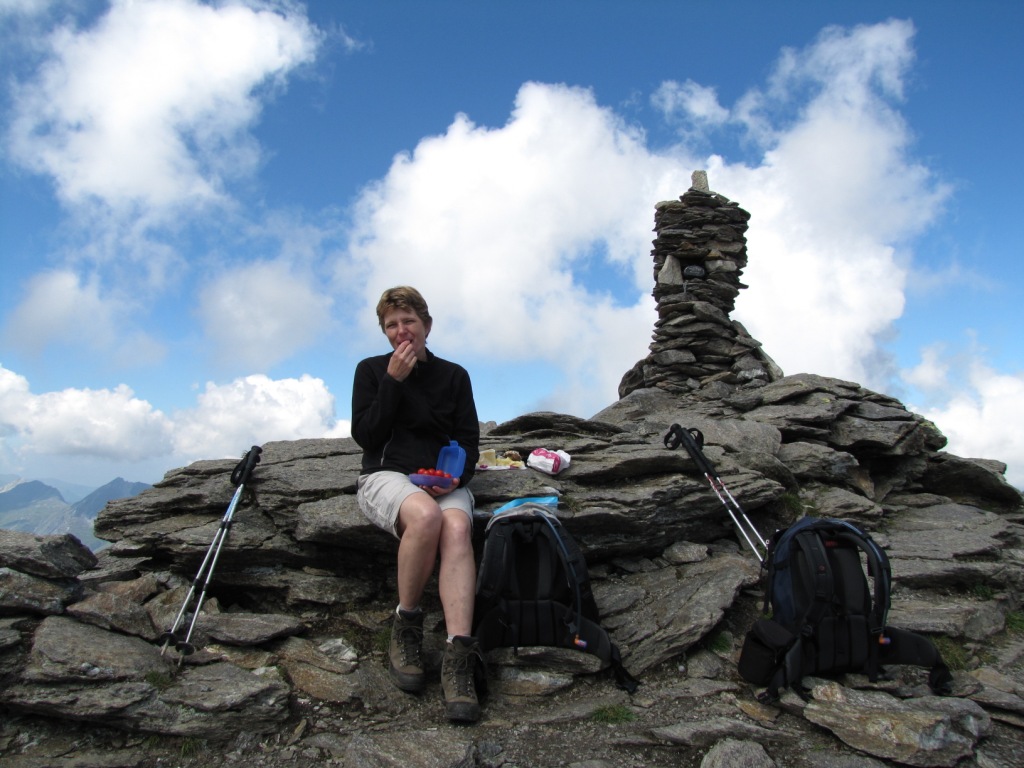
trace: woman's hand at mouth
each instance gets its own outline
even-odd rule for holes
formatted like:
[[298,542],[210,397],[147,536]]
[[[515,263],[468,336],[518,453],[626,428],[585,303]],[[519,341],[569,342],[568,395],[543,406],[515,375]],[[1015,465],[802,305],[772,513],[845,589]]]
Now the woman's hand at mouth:
[[412,371],[416,364],[417,358],[415,350],[411,341],[407,340],[399,343],[395,348],[388,365],[387,374],[397,381],[404,381]]

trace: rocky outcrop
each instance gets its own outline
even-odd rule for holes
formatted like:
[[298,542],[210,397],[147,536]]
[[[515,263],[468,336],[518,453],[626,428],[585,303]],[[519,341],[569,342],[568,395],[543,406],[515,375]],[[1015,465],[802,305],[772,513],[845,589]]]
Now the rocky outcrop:
[[[163,637],[196,584],[192,581],[224,520],[235,461],[202,461],[171,472],[150,491],[110,503],[96,521],[96,533],[113,544],[96,557],[73,538],[0,533],[0,706],[19,723],[0,731],[0,752],[6,765],[59,765],[67,754],[96,765],[115,752],[120,766],[157,764],[148,741],[96,733],[146,734],[181,759],[185,743],[206,745],[195,765],[512,766],[875,764],[867,758],[924,766],[1015,765],[1024,726],[1024,501],[998,463],[951,456],[935,426],[894,399],[849,382],[807,374],[784,376],[727,317],[745,255],[741,211],[710,192],[693,189],[677,204],[658,206],[662,224],[655,250],[656,275],[665,275],[673,258],[703,265],[712,277],[656,291],[663,320],[721,312],[726,321],[702,323],[717,340],[682,368],[653,347],[618,401],[589,419],[541,412],[482,426],[482,448],[505,450],[561,449],[573,456],[570,468],[554,477],[530,469],[478,472],[471,485],[477,500],[478,544],[489,512],[513,498],[558,495],[558,513],[585,553],[604,622],[642,687],[627,696],[589,654],[547,648],[494,651],[489,658],[490,695],[477,728],[455,728],[445,723],[436,681],[421,698],[401,693],[388,682],[382,648],[394,602],[394,539],[367,524],[354,503],[360,451],[350,439],[267,442],[232,524],[191,639],[198,651],[183,656]],[[706,454],[762,534],[806,514],[850,519],[871,530],[893,561],[894,603],[889,623],[935,636],[957,669],[954,697],[931,697],[919,669],[892,668],[890,679],[808,680],[808,700],[789,694],[776,706],[761,705],[735,669],[742,636],[759,612],[759,563],[739,542],[724,507],[685,453],[666,448],[664,434],[673,423],[702,430]],[[430,593],[426,626],[428,666],[437,670],[443,641],[439,601]],[[696,212],[698,202],[709,210],[726,209],[731,225]],[[22,738],[26,722],[39,730],[58,722],[47,737]],[[77,722],[86,729],[72,748],[66,734]]]

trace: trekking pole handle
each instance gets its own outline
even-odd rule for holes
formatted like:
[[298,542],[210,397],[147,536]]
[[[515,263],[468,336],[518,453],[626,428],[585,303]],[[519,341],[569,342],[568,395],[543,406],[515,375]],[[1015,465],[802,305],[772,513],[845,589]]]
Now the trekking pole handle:
[[715,477],[716,473],[714,467],[704,454],[702,450],[704,439],[703,433],[695,428],[684,428],[677,424],[673,424],[664,438],[664,445],[672,451],[682,445],[703,474],[710,478]]
[[243,485],[247,483],[252,472],[255,467],[260,461],[261,447],[254,445],[243,456],[241,460],[231,473],[231,483],[236,486]]

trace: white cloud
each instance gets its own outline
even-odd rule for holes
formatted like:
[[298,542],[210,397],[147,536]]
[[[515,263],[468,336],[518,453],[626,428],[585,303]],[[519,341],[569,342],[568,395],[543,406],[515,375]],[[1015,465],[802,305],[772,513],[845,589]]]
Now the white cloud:
[[[530,82],[521,88],[510,121],[498,129],[481,128],[460,114],[444,135],[422,140],[411,155],[397,157],[386,178],[365,193],[356,212],[355,272],[366,285],[364,321],[369,332],[375,299],[386,285],[409,282],[422,288],[437,318],[435,337],[455,331],[463,353],[498,358],[546,360],[563,372],[567,395],[556,398],[563,409],[584,414],[613,400],[620,376],[646,354],[653,325],[649,247],[654,202],[685,192],[692,169],[707,167],[712,187],[755,212],[748,233],[750,260],[743,281],[753,287],[738,299],[736,315],[788,373],[807,371],[856,380],[879,389],[891,386],[893,366],[879,346],[903,311],[908,260],[903,244],[935,218],[949,191],[911,158],[911,133],[890,101],[901,97],[905,73],[913,57],[911,24],[894,21],[870,27],[826,30],[808,49],[784,53],[765,91],[753,91],[738,101],[729,118],[763,143],[758,164],[731,163],[718,156],[696,161],[683,145],[658,154],[585,90]],[[664,107],[687,111],[691,125],[724,119],[712,88],[691,83],[663,85],[656,100]],[[582,278],[594,263],[619,272],[616,301]],[[515,333],[478,332],[504,320],[515,327]],[[607,241],[607,258],[593,251]]]
[[16,92],[16,111],[8,139],[14,156],[28,168],[54,177],[61,199],[74,205],[97,198],[128,211],[215,200],[222,195],[222,179],[250,172],[259,160],[259,149],[247,132],[260,113],[259,89],[280,83],[285,73],[313,59],[320,37],[304,16],[293,15],[291,4],[239,3],[208,5],[190,0],[114,0],[109,10],[91,29],[79,30],[66,25],[51,34],[51,56],[32,82],[20,84]]
[[26,378],[0,365],[0,457],[13,467],[37,456],[73,456],[81,460],[104,459],[120,464],[163,457],[179,466],[194,460],[239,455],[250,446],[276,440],[349,436],[349,422],[335,420],[333,397],[322,380],[308,376],[278,380],[259,375],[244,377],[223,385],[208,383],[193,407],[168,416],[137,396],[124,384],[108,389],[67,389],[35,395]]
[[84,283],[71,270],[56,270],[37,274],[32,278],[27,288],[27,295],[20,305],[12,312],[7,331],[11,341],[29,348],[38,348],[58,339],[74,343],[91,342],[98,346],[104,346],[114,337],[116,322],[112,305],[101,297],[98,282],[92,279]]
[[911,385],[925,391],[936,391],[947,387],[950,370],[950,363],[943,358],[944,350],[944,344],[934,344],[922,350],[920,363],[916,366],[902,372],[902,378]]
[[[545,360],[565,373],[567,394],[558,401],[563,410],[588,415],[615,399],[619,378],[646,353],[655,317],[651,300],[650,232],[654,201],[676,195],[691,168],[681,160],[649,153],[641,136],[597,103],[588,90],[529,82],[520,89],[509,123],[495,130],[476,126],[464,114],[457,117],[444,135],[423,139],[411,155],[397,157],[385,179],[364,194],[356,211],[357,229],[352,250],[364,289],[366,336],[372,337],[373,307],[384,287],[404,283],[416,285],[425,295],[435,318],[432,340],[460,350],[462,363],[469,354],[488,360]],[[587,285],[581,277],[591,269],[611,272],[607,283]]]
[[1019,427],[1024,417],[1024,373],[998,373],[987,360],[988,352],[973,339],[966,345],[955,345],[948,342],[935,343],[921,350],[919,364],[900,372],[901,380],[916,390],[913,397],[918,403],[908,402],[909,409],[933,421],[947,439],[946,451],[964,457],[997,460],[1007,464],[1007,480],[1019,488],[1024,489],[1024,436]]
[[61,0],[0,0],[0,17],[7,15],[35,15],[43,13]]
[[[901,245],[935,219],[950,190],[910,157],[912,133],[886,99],[900,97],[906,69],[912,59],[912,24],[893,21],[850,31],[828,29],[805,51],[789,51],[780,59],[766,93],[753,92],[740,100],[735,112],[766,145],[763,163],[756,167],[729,165],[719,158],[710,163],[711,186],[729,190],[753,215],[748,233],[750,260],[744,280],[753,287],[738,298],[736,315],[788,373],[808,371],[855,380],[882,390],[891,384],[891,363],[879,354],[879,343],[903,311],[908,256]],[[792,122],[771,114],[777,106],[809,90],[811,95]]]
[[283,262],[266,262],[253,265],[236,267],[208,282],[200,291],[199,310],[206,338],[216,345],[215,355],[218,359],[241,365],[250,369],[265,369],[310,344],[331,328],[330,315],[331,299],[318,291],[311,278],[297,275]]
[[671,81],[663,82],[651,97],[652,104],[664,114],[666,118],[673,121],[679,119],[691,121],[699,125],[720,125],[730,118],[730,111],[720,105],[716,91],[713,87],[703,86],[689,79],[682,83]]
[[[337,294],[356,292],[366,339],[380,339],[372,309],[383,287],[406,282],[423,289],[436,320],[431,340],[461,362],[541,361],[563,375],[555,392],[537,394],[550,408],[587,416],[615,399],[620,376],[646,354],[654,321],[650,248],[654,204],[686,191],[692,169],[708,168],[712,186],[754,213],[748,233],[750,260],[735,314],[789,374],[806,371],[852,379],[885,391],[892,381],[879,343],[903,311],[908,274],[915,266],[905,244],[935,219],[950,191],[912,157],[912,134],[896,108],[913,55],[911,23],[892,21],[868,27],[827,30],[807,49],[784,51],[768,84],[723,107],[713,86],[666,81],[653,103],[685,121],[680,136],[695,136],[712,128],[744,130],[754,158],[745,163],[714,156],[701,159],[685,143],[660,152],[585,89],[535,83],[523,84],[506,125],[488,129],[459,114],[443,135],[426,137],[362,195],[355,209],[351,252],[337,265]],[[33,81],[20,84],[10,144],[29,168],[53,176],[66,203],[94,200],[136,215],[219,198],[229,177],[250,172],[261,159],[250,134],[266,88],[314,56],[319,38],[306,19],[261,3],[205,5],[189,0],[119,0],[95,27],[81,32],[66,27],[52,37],[52,58]],[[198,294],[198,313],[209,338],[238,363],[263,369],[316,340],[332,307],[310,275],[322,250],[317,243],[300,254],[224,272]],[[196,406],[171,418],[174,449],[190,456],[236,455],[253,443],[347,431],[333,421],[333,399],[319,378],[274,380],[252,375],[226,384],[208,384]],[[116,339],[128,305],[116,292],[66,269],[36,277],[11,323],[34,340]],[[997,426],[987,407],[1005,396],[978,383],[971,396],[944,409],[960,424],[978,418]],[[78,399],[138,404],[127,389],[118,388]],[[920,385],[943,374],[937,357],[908,374]],[[21,420],[7,426],[29,441],[29,425]]]
[[[1024,423],[1024,374],[1001,374],[976,359],[968,369],[969,386],[952,395],[944,405],[923,410],[922,415],[933,421],[948,439],[946,451],[963,457],[992,459],[1004,462],[1008,465],[1007,480],[1018,488],[1024,488],[1024,433],[1019,426]],[[934,378],[930,383],[934,385],[940,382]]]
[[[26,296],[8,318],[6,335],[18,348],[35,351],[54,341],[105,352],[121,363],[152,363],[166,350],[142,329],[158,299],[178,287],[187,270],[186,255],[198,250],[193,242],[178,251],[181,206],[227,202],[224,182],[251,172],[261,160],[261,150],[249,132],[272,90],[283,86],[285,76],[313,59],[323,38],[297,5],[287,1],[204,3],[193,0],[116,0],[89,28],[79,29],[68,23],[49,34],[46,52],[34,75],[14,85],[10,126],[5,139],[12,158],[31,170],[53,178],[60,200],[71,208],[73,226],[65,230],[73,242],[61,268],[34,276],[26,285]],[[307,304],[279,332],[294,332],[325,306],[323,299]],[[281,338],[271,337],[262,356],[252,354],[252,346],[237,347],[245,359],[276,360],[282,353]],[[280,314],[272,312],[261,325],[262,331]],[[295,344],[305,344],[309,334],[297,333]],[[311,298],[308,292],[295,296],[300,300]],[[218,340],[228,335],[218,328]]]
[[334,422],[334,399],[321,379],[304,375],[298,379],[273,380],[263,375],[253,375],[235,380],[225,385],[207,384],[204,392],[198,396],[196,408],[175,415],[175,446],[177,454],[195,459],[239,455],[251,446],[278,440],[349,436],[349,422]]
[[37,395],[32,393],[25,378],[0,366],[0,430],[9,437],[18,436],[25,451],[37,454],[78,455],[132,461],[169,453],[171,446],[171,425],[166,416],[147,402],[136,398],[130,388],[122,384],[113,389],[69,389]]
[[115,355],[122,357],[121,362],[151,363],[161,358],[165,351],[162,345],[147,334],[134,329],[130,317],[135,304],[102,293],[98,280],[94,278],[84,280],[70,270],[59,269],[38,274],[29,281],[25,297],[12,312],[5,326],[5,336],[11,345],[25,350],[34,351],[56,342],[66,345],[107,352],[121,348]]

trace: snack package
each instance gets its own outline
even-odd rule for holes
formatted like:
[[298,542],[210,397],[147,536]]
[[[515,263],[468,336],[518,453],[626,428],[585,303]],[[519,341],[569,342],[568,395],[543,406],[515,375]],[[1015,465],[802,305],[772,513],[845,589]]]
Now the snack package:
[[527,460],[527,465],[532,468],[550,475],[555,475],[567,468],[570,464],[571,458],[567,453],[561,450],[552,451],[544,448],[539,448],[532,451]]

